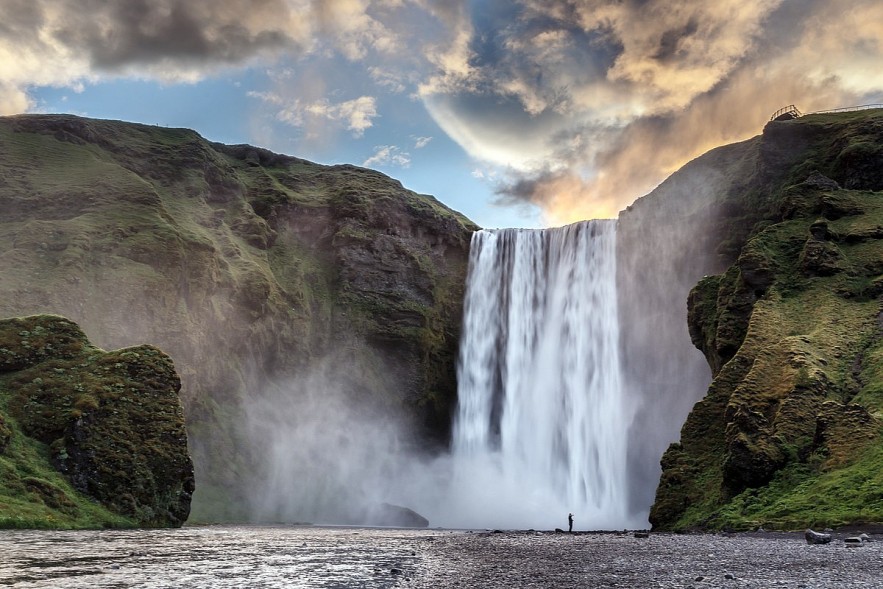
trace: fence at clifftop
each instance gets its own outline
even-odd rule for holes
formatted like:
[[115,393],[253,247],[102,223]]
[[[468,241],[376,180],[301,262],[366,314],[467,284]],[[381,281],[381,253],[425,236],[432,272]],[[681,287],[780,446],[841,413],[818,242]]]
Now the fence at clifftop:
[[844,107],[839,108],[802,113],[793,104],[779,109],[770,117],[770,121],[781,120],[790,120],[809,115],[822,114],[828,114],[857,111],[875,109],[883,109],[883,104],[872,104]]

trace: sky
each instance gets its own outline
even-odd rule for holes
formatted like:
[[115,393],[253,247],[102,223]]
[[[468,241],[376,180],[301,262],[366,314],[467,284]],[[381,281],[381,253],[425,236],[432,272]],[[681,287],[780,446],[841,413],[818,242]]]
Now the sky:
[[251,144],[325,164],[350,163],[379,169],[417,192],[431,194],[484,227],[539,227],[613,216],[687,162],[715,146],[756,136],[776,109],[794,103],[804,112],[883,102],[883,2],[873,0],[0,0],[0,115],[59,112],[193,129],[212,141]]

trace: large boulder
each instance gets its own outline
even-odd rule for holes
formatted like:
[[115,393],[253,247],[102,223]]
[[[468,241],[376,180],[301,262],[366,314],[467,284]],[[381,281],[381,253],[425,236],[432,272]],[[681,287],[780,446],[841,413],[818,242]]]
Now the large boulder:
[[[25,435],[48,445],[50,461],[77,490],[140,526],[180,526],[188,517],[194,485],[193,466],[188,452],[182,407],[179,399],[180,381],[170,358],[155,347],[145,345],[107,353],[92,346],[78,326],[63,317],[46,315],[0,320],[0,386],[8,411]],[[41,497],[63,496],[63,491],[46,491],[54,488],[50,483],[31,477],[24,484]]]

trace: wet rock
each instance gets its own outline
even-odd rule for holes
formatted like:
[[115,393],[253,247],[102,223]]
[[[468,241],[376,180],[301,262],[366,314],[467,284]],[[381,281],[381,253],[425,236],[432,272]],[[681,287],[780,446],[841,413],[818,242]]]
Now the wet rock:
[[649,536],[649,532],[645,531],[638,531],[634,532],[634,537],[637,538],[648,538]]
[[822,533],[816,532],[810,529],[807,529],[804,535],[807,543],[813,545],[828,544],[831,542],[832,538],[831,534],[827,533]]
[[844,544],[848,547],[858,547],[862,545],[863,541],[861,537],[856,536],[854,537],[848,537],[844,539]]
[[810,226],[810,233],[813,238],[817,240],[824,240],[828,239],[829,235],[828,225],[826,221],[822,220],[818,220]]
[[830,276],[844,270],[843,263],[843,254],[836,245],[828,241],[821,240],[813,236],[805,243],[799,259],[800,266],[806,276]]
[[2,414],[0,414],[0,454],[4,453],[10,441],[12,436],[12,432],[10,428],[5,424],[4,418]]
[[817,171],[813,171],[804,182],[805,185],[818,190],[823,190],[832,191],[841,189],[840,185],[834,180],[825,176]]
[[429,524],[429,520],[409,508],[387,503],[383,503],[378,506],[368,515],[368,525],[395,527],[414,528],[426,528]]

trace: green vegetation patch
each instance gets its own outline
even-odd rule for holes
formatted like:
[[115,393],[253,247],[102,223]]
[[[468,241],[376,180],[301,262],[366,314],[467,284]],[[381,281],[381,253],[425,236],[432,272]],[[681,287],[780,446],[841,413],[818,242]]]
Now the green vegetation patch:
[[695,406],[681,432],[681,443],[672,446],[663,457],[663,472],[650,520],[656,529],[789,529],[883,521],[881,494],[883,391],[883,191],[883,168],[879,165],[883,143],[883,111],[833,116],[806,117],[791,124],[770,123],[760,141],[760,165],[751,194],[766,192],[765,217],[740,244],[735,262],[724,274],[702,280],[690,296],[690,330],[695,344],[706,354],[714,376],[708,395]]
[[77,325],[61,317],[44,315],[0,321],[0,436],[0,468],[4,470],[0,491],[0,525],[19,527],[91,527],[132,525],[149,526],[180,525],[187,519],[193,486],[193,476],[178,393],[180,382],[168,356],[148,345],[108,353],[92,347]]

